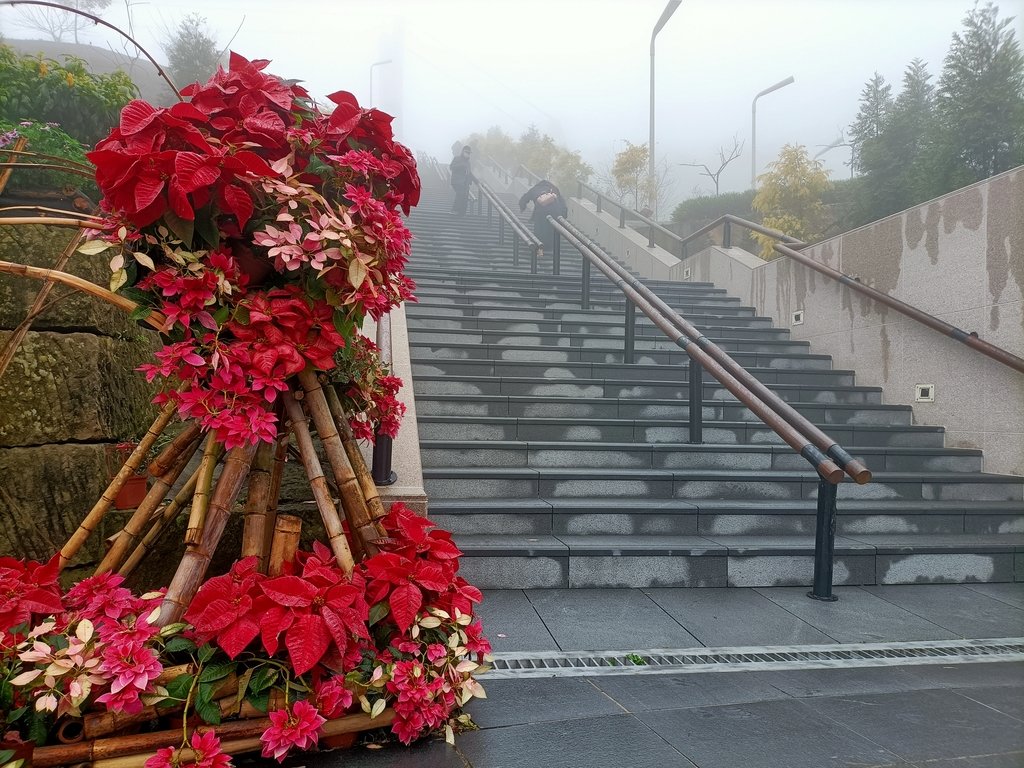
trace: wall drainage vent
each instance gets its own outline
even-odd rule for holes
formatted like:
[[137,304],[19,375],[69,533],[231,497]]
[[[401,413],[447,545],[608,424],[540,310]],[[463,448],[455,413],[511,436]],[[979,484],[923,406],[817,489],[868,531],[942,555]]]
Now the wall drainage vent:
[[817,669],[931,664],[1024,661],[1024,637],[1003,639],[799,646],[708,648],[674,650],[654,649],[630,651],[495,653],[492,670],[486,674],[489,679],[504,678],[582,676],[617,674],[645,674],[690,673],[720,671]]

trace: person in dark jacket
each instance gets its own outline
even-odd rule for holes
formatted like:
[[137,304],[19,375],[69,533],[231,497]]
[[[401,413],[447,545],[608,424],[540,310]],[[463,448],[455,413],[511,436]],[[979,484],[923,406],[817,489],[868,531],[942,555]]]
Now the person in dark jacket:
[[546,180],[542,180],[525,193],[520,199],[519,204],[521,212],[525,210],[528,203],[533,202],[533,211],[531,216],[534,232],[542,242],[546,253],[552,253],[556,233],[551,223],[547,220],[547,216],[558,217],[567,215],[567,207],[557,186]]
[[463,146],[460,154],[454,157],[450,165],[450,182],[455,192],[455,197],[451,212],[457,216],[464,216],[467,209],[470,184],[477,181],[471,170],[470,155],[472,149],[468,146]]

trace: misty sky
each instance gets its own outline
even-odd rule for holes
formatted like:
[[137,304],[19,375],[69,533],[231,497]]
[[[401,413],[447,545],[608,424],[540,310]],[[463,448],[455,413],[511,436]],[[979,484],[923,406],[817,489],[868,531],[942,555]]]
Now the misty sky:
[[[315,96],[344,88],[370,104],[370,64],[391,59],[375,68],[372,103],[399,116],[399,135],[410,146],[447,160],[453,140],[497,124],[516,137],[532,124],[582,155],[598,172],[605,171],[626,140],[644,144],[648,135],[650,36],[666,0],[222,0],[171,2],[131,0],[137,37],[156,53],[165,31],[192,9],[204,14],[218,39],[225,43],[242,23],[231,47],[246,56],[272,59],[271,72],[303,79]],[[915,55],[925,59],[936,81],[952,36],[973,3],[967,0],[685,0],[657,37],[657,158],[670,166],[671,202],[714,190],[710,181],[677,163],[715,161],[719,145],[731,144],[734,134],[744,143],[743,155],[722,174],[722,192],[749,187],[751,99],[757,92],[792,74],[797,82],[758,101],[757,160],[761,170],[785,142],[806,144],[814,155],[855,118],[860,89],[876,69],[897,87],[905,66]],[[822,157],[835,178],[848,176],[849,149],[835,148]],[[1000,17],[1017,16],[1014,26],[1021,40],[1024,0],[1001,0]],[[0,9],[0,30],[12,37],[32,36],[11,23],[18,11]],[[103,15],[119,25],[126,20],[125,3],[115,0]],[[86,41],[104,44],[105,33],[90,31]]]

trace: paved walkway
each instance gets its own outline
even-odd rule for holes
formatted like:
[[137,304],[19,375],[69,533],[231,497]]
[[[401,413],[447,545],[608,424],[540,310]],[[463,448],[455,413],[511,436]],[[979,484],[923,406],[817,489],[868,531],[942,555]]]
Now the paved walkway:
[[[481,730],[458,735],[456,748],[434,739],[407,749],[398,745],[303,757],[290,764],[329,768],[866,768],[1024,768],[1024,663],[993,662],[861,668],[544,678],[483,681],[490,697],[469,707]],[[560,650],[615,650],[995,638],[1024,636],[1024,584],[981,584],[838,588],[839,602],[829,604],[807,600],[804,588],[496,591],[488,593],[481,613],[497,651]]]

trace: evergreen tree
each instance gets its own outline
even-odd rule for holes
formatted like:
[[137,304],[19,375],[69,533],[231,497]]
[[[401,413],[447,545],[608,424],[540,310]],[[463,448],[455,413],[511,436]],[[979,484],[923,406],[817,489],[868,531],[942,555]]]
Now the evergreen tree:
[[999,19],[997,6],[988,1],[983,7],[976,6],[965,16],[963,32],[954,33],[938,87],[936,105],[940,128],[936,169],[943,184],[947,189],[986,178],[1024,161],[1024,58],[1012,27],[1013,18]]
[[168,67],[171,77],[180,88],[193,82],[205,82],[216,70],[220,62],[220,51],[214,38],[209,34],[206,19],[197,13],[191,13],[183,18],[177,27],[164,44],[164,49],[168,59]]
[[881,135],[889,123],[894,104],[891,94],[891,87],[879,73],[875,72],[873,77],[865,85],[860,97],[860,107],[854,123],[850,127],[849,135],[853,148],[853,165],[855,170],[863,171],[863,154],[868,144]]

